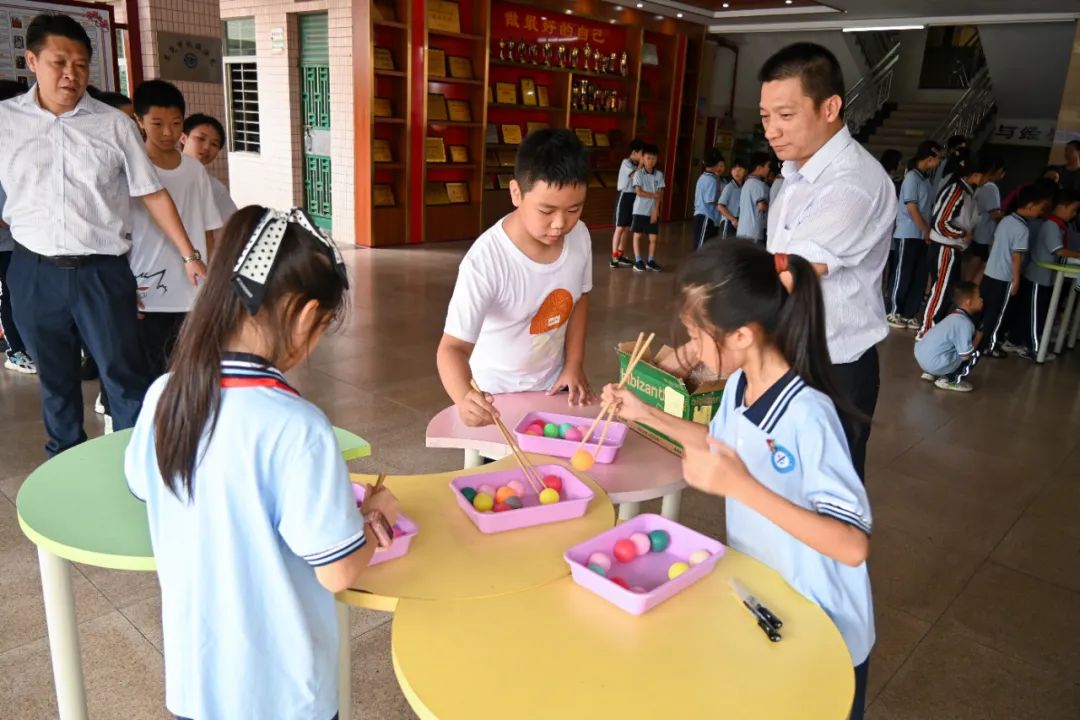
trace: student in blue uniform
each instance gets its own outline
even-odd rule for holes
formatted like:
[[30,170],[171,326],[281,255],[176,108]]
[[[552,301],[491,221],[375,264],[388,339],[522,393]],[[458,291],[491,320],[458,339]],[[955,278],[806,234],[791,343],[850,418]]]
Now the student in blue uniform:
[[941,147],[936,141],[923,141],[917,148],[901,184],[894,236],[896,251],[896,262],[889,288],[886,320],[891,327],[917,330],[922,322],[915,318],[925,290],[928,272],[926,263],[927,249],[930,239],[933,201],[931,177],[940,162]]
[[399,504],[388,490],[371,493],[360,511],[331,424],[318,408],[301,398],[281,374],[304,360],[345,307],[348,285],[340,254],[301,209],[285,214],[250,205],[231,219],[176,348],[170,372],[151,385],[126,452],[125,472],[131,493],[145,501],[161,590],[167,709],[181,718],[297,718],[331,720],[338,711],[338,630],[333,594],[351,586],[367,567],[378,542],[369,521],[376,510],[395,523]]
[[636,193],[633,186],[633,177],[641,165],[642,153],[646,144],[641,140],[636,138],[629,143],[629,156],[621,162],[617,179],[617,189],[618,193],[615,211],[615,227],[612,240],[612,254],[608,265],[613,269],[624,267],[631,267],[635,264],[625,255],[622,249],[625,239],[630,235],[633,218],[633,208],[636,198]]
[[705,242],[717,236],[721,217],[717,208],[717,204],[720,192],[719,179],[724,167],[724,160],[721,152],[715,148],[711,148],[706,151],[704,158],[704,170],[698,179],[695,188],[695,208],[693,232],[693,246],[695,250],[703,246]]
[[750,157],[750,171],[744,182],[739,194],[740,198],[738,215],[739,221],[737,236],[753,240],[759,243],[764,243],[767,223],[766,216],[769,205],[769,190],[766,179],[770,171],[770,158],[767,153],[757,152]]
[[980,356],[975,350],[975,324],[973,318],[982,310],[982,299],[977,285],[963,280],[955,285],[952,298],[955,310],[935,326],[920,340],[915,343],[914,354],[917,362],[922,370],[922,379],[935,382],[937,388],[958,392],[969,392],[974,388],[964,379],[969,376]]
[[747,164],[745,160],[737,158],[732,161],[730,175],[732,180],[723,186],[717,206],[723,218],[720,227],[721,237],[725,238],[735,236],[738,230],[742,187],[747,175]]
[[773,255],[750,241],[740,239],[711,245],[688,258],[678,284],[678,316],[690,337],[691,352],[712,371],[728,376],[721,406],[708,429],[647,406],[630,391],[609,384],[604,391],[604,400],[618,405],[622,418],[644,422],[681,442],[685,449],[684,476],[694,488],[726,498],[727,544],[774,568],[793,587],[824,610],[835,623],[850,652],[856,683],[851,718],[863,718],[869,654],[875,639],[871,588],[866,564],[872,520],[866,492],[853,465],[843,429],[835,407],[831,365],[826,343],[824,310],[819,281],[812,265],[800,256]]

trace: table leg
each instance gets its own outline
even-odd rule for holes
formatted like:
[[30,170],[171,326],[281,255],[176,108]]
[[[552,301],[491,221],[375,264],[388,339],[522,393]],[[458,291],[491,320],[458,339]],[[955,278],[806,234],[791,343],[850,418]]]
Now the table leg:
[[662,500],[661,515],[665,518],[674,521],[678,521],[679,512],[680,512],[682,489],[664,496]]
[[1053,351],[1057,354],[1061,354],[1063,350],[1066,338],[1068,334],[1070,321],[1075,307],[1077,294],[1073,288],[1069,290],[1058,334]]
[[628,502],[622,503],[618,506],[618,521],[625,521],[631,519],[639,514],[640,510],[640,503],[636,502]]
[[464,452],[464,468],[467,469],[479,467],[483,464],[483,458],[478,450],[472,449],[466,449]]
[[[1069,336],[1068,345],[1067,345],[1070,350],[1075,348],[1080,330],[1080,309],[1077,309],[1074,315],[1072,326]],[[1076,294],[1080,295],[1080,287],[1077,287],[1072,291]]]
[[1045,324],[1043,330],[1036,362],[1041,363],[1045,362],[1051,337],[1054,320],[1063,285],[1064,277],[1063,273],[1057,271],[1051,296],[1049,308]]
[[86,720],[87,712],[70,563],[66,560],[39,547],[38,556],[58,710],[60,720]]
[[340,602],[335,602],[339,634],[339,707],[338,720],[351,720],[352,716],[351,669],[351,627],[349,613],[349,606]]

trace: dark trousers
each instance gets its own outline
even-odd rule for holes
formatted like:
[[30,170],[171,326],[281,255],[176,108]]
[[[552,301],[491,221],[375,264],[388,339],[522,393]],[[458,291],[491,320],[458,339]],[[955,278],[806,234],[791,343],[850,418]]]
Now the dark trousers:
[[970,375],[978,361],[980,356],[979,351],[974,351],[969,359],[961,361],[960,365],[952,372],[944,376],[948,382],[954,384],[959,382]]
[[863,720],[865,711],[869,658],[864,663],[854,668],[855,680],[855,690],[850,720]]
[[838,408],[853,463],[860,479],[865,483],[865,469],[868,439],[870,435],[872,418],[876,408],[880,386],[879,358],[876,347],[871,347],[856,361],[849,363],[832,365],[834,380],[841,395],[850,407],[866,417],[854,417],[851,412],[842,408]]
[[994,351],[1003,340],[1006,326],[1004,322],[1006,312],[1010,303],[1010,283],[984,275],[982,280],[980,292],[983,299],[983,306],[981,326],[982,337],[978,350],[984,355]]
[[927,278],[927,247],[923,238],[897,238],[896,261],[891,284],[888,290],[887,305],[889,314],[894,314],[906,319],[915,317],[922,300]]
[[719,234],[719,228],[711,219],[703,215],[695,215],[693,219],[694,223],[693,228],[693,250],[699,249],[709,240],[715,237]]
[[1015,312],[1011,313],[1010,332],[1010,336],[1014,343],[1022,343],[1033,353],[1038,353],[1041,345],[1042,331],[1048,315],[1052,287],[1039,285],[1023,277],[1020,289],[1015,299],[1017,307]]
[[951,293],[955,283],[960,280],[961,272],[960,249],[936,243],[931,243],[926,252],[927,266],[931,280],[931,292],[924,312],[922,325],[917,335],[919,339],[931,328],[948,314],[951,307]]
[[8,355],[25,351],[25,346],[14,321],[13,314],[13,303],[7,277],[9,267],[13,255],[11,251],[0,252],[0,327],[8,346]]
[[63,268],[19,246],[11,263],[11,284],[15,305],[15,316],[31,355],[37,364],[45,424],[49,439],[45,450],[52,456],[85,440],[80,373],[80,337],[98,363],[104,391],[108,394],[115,430],[126,429],[135,424],[148,383],[144,360],[136,328],[136,284],[125,256],[95,256],[76,268]]
[[146,361],[148,376],[152,380],[167,372],[168,364],[179,336],[180,329],[186,317],[187,313],[157,312],[146,312],[138,319],[138,333],[140,342]]

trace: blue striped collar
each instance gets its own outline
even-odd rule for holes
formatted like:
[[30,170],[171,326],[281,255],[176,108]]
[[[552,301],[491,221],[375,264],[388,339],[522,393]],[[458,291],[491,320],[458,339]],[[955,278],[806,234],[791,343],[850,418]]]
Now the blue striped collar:
[[[743,416],[767,433],[771,433],[789,406],[792,400],[806,385],[792,368],[770,387],[750,406],[745,409]],[[745,407],[744,400],[747,382],[745,371],[739,379],[736,390],[735,403],[736,407]]]
[[257,355],[246,353],[224,352],[222,362],[222,377],[267,377],[276,379],[288,385],[282,372],[272,365],[270,361]]

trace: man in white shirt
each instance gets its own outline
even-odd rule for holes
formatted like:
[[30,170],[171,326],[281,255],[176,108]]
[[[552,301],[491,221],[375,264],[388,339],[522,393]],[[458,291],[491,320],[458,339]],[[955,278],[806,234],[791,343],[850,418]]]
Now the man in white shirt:
[[813,263],[821,278],[826,316],[827,339],[836,382],[850,407],[865,417],[857,417],[840,406],[852,458],[860,477],[865,480],[866,447],[880,383],[876,345],[888,335],[880,280],[888,257],[897,201],[894,186],[878,161],[852,138],[843,120],[844,82],[837,59],[825,48],[810,43],[797,43],[781,50],[764,63],[758,78],[762,82],[760,111],[767,138],[783,166],[784,187],[768,214],[768,250],[799,255]]
[[26,60],[37,82],[25,95],[0,103],[0,183],[9,194],[2,216],[17,242],[9,277],[17,321],[38,368],[50,456],[85,440],[79,364],[80,336],[97,362],[110,403],[115,430],[134,426],[149,381],[136,330],[136,285],[126,258],[132,246],[124,234],[129,197],[139,197],[183,258],[186,281],[194,285],[207,271],[184,229],[171,198],[159,182],[131,119],[86,95],[92,47],[85,30],[68,15],[52,14],[35,16],[26,31]]

